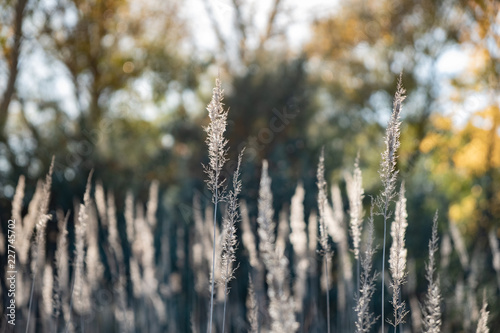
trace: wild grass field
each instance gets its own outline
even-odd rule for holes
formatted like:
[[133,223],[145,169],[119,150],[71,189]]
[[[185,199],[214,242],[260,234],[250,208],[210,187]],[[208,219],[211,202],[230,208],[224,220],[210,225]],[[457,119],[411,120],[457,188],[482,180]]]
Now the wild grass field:
[[[11,220],[2,224],[1,247],[3,272],[2,287],[2,317],[1,332],[381,332],[489,332],[497,312],[490,313],[491,305],[498,306],[493,287],[478,284],[479,264],[495,267],[500,284],[498,237],[490,232],[490,253],[468,253],[459,230],[436,211],[427,243],[418,247],[427,257],[424,267],[417,267],[405,243],[414,236],[406,232],[408,226],[419,221],[407,213],[406,186],[397,169],[400,130],[405,94],[401,75],[393,100],[393,110],[385,132],[378,173],[383,189],[375,196],[365,196],[359,155],[344,176],[345,188],[329,182],[325,175],[325,157],[329,152],[323,149],[318,157],[315,195],[318,204],[307,217],[304,212],[304,186],[299,183],[288,207],[276,214],[273,207],[273,193],[268,161],[262,160],[257,201],[257,215],[251,216],[247,203],[239,195],[246,190],[241,181],[241,165],[245,165],[245,150],[241,150],[234,164],[228,160],[228,151],[233,148],[225,136],[228,112],[223,103],[224,91],[218,78],[208,108],[209,123],[205,128],[208,163],[204,165],[207,191],[194,196],[185,216],[192,220],[184,227],[161,229],[166,223],[158,213],[159,182],[150,183],[148,202],[138,202],[130,191],[125,198],[123,214],[117,212],[117,203],[112,191],[106,190],[90,171],[84,193],[76,197],[73,210],[65,211],[50,206],[54,158],[45,179],[39,181],[32,196],[27,196],[24,175],[19,178],[12,202]],[[449,272],[449,262],[458,258],[464,272]],[[375,225],[383,226],[383,238],[375,237]],[[169,243],[168,232],[176,232],[175,243]]]
[[500,332],[500,29],[500,1],[494,0],[268,0],[0,0],[0,333],[122,332],[139,333],[339,332],[398,333],[437,332],[449,333]]

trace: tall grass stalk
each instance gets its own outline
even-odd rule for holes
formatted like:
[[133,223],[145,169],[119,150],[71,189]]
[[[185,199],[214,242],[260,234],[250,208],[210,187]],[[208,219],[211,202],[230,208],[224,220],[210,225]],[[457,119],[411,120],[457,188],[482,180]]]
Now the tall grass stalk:
[[219,78],[217,78],[215,87],[213,89],[212,101],[207,105],[207,110],[209,114],[210,123],[205,129],[207,136],[206,142],[208,147],[209,159],[209,164],[204,166],[205,172],[208,176],[207,185],[208,189],[213,193],[212,200],[214,205],[213,220],[213,246],[211,280],[210,315],[208,332],[212,333],[214,299],[215,277],[216,243],[216,230],[217,212],[218,204],[224,196],[224,180],[220,179],[222,168],[227,160],[226,156],[227,150],[226,146],[228,141],[223,137],[226,130],[227,120],[227,111],[224,111],[222,102],[224,93]]
[[238,164],[233,176],[233,188],[229,193],[227,199],[227,214],[224,220],[223,232],[223,240],[221,256],[221,270],[222,280],[224,283],[224,308],[223,317],[222,332],[225,332],[225,320],[228,290],[228,284],[234,277],[234,273],[237,267],[233,267],[236,260],[236,249],[238,244],[236,236],[236,225],[240,220],[240,216],[238,211],[239,205],[238,200],[238,196],[242,188],[241,179],[239,179],[240,173],[240,168],[242,159],[243,151],[238,155]]
[[436,211],[433,221],[432,234],[429,243],[429,259],[425,266],[426,270],[426,278],[428,282],[428,286],[424,304],[422,308],[423,315],[423,325],[425,333],[437,333],[441,332],[441,308],[440,310],[441,296],[440,287],[438,279],[434,279],[434,275],[436,268],[436,263],[435,254],[438,250],[438,237],[437,226],[438,212]]
[[275,230],[276,226],[273,220],[274,213],[273,206],[273,198],[271,190],[271,179],[268,173],[268,166],[267,161],[263,161],[262,172],[259,191],[258,210],[258,217],[257,221],[259,226],[258,231],[260,242],[258,247],[267,270],[266,280],[268,285],[269,307],[269,313],[272,321],[270,332],[275,333],[285,332],[290,333],[296,332],[298,325],[295,319],[295,315],[294,311],[295,305],[293,299],[290,294],[287,278],[289,274],[288,267],[288,260],[284,255],[284,249],[276,246]]
[[354,171],[352,177],[348,172],[345,176],[349,201],[350,217],[350,232],[353,242],[353,250],[357,268],[356,272],[357,290],[360,288],[360,245],[362,232],[363,216],[364,215],[362,202],[364,195],[364,191],[362,185],[362,175],[361,170],[359,167],[359,153],[354,164]]
[[328,234],[326,222],[326,206],[328,205],[327,196],[327,185],[324,174],[324,149],[322,149],[318,165],[317,174],[318,198],[318,204],[319,216],[318,220],[320,237],[319,240],[321,248],[321,253],[324,259],[324,268],[326,280],[326,292],[327,314],[327,332],[330,333],[330,311],[329,288],[329,280],[328,261],[332,254],[329,242],[328,241]]
[[[90,193],[92,174],[93,176],[93,169],[88,176],[84,198],[84,203],[80,204],[80,208],[78,214],[78,222],[75,226],[75,259],[73,276],[72,281],[71,295],[70,296],[69,305],[70,315],[66,324],[65,331],[67,333],[71,324],[72,326],[71,319],[72,309],[74,305],[73,301],[75,292],[79,295],[78,296],[76,307],[81,313],[85,306],[82,299],[84,285],[84,257],[85,235],[88,219],[88,210],[91,204]],[[81,319],[83,325],[83,316]]]
[[377,199],[377,204],[383,217],[384,224],[383,243],[382,266],[382,276],[381,289],[382,295],[381,299],[382,315],[382,332],[385,333],[384,327],[385,319],[384,311],[385,299],[385,257],[386,247],[387,221],[390,217],[391,213],[390,209],[390,205],[396,195],[396,183],[398,172],[396,169],[397,157],[397,151],[400,145],[400,115],[402,108],[402,103],[405,98],[405,91],[402,85],[402,75],[400,75],[393,103],[393,109],[384,139],[386,148],[382,154],[382,159],[379,172],[383,187],[382,191]]

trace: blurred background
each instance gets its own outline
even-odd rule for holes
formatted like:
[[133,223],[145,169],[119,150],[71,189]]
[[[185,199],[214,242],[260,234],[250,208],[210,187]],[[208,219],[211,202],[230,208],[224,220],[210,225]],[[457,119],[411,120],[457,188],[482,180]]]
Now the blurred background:
[[[130,190],[138,201],[146,202],[151,181],[159,180],[158,233],[154,234],[157,246],[167,233],[172,240],[170,272],[185,272],[175,248],[179,237],[187,238],[193,223],[193,197],[201,197],[202,206],[206,205],[203,165],[208,160],[203,127],[209,123],[206,110],[217,75],[221,77],[228,117],[229,158],[234,161],[241,147],[247,146],[242,168],[243,196],[248,204],[250,218],[255,219],[261,163],[264,158],[269,160],[276,215],[289,203],[299,181],[306,189],[305,216],[316,208],[316,168],[321,147],[325,146],[328,183],[338,183],[346,200],[343,172],[352,170],[358,152],[367,195],[377,195],[380,190],[378,171],[385,127],[389,119],[397,78],[401,72],[407,96],[404,106],[399,165],[400,178],[406,181],[409,221],[407,245],[419,271],[423,270],[434,211],[440,209],[440,233],[448,232],[450,222],[457,226],[469,251],[485,254],[485,265],[478,282],[499,294],[488,238],[489,231],[500,237],[500,4],[494,1],[454,0],[329,1],[159,0],[1,0],[0,11],[0,217],[3,222],[10,218],[11,202],[20,175],[26,175],[26,203],[32,197],[37,181],[47,173],[52,156],[56,156],[50,209],[73,210],[74,200],[82,200],[88,173],[94,168],[94,176],[115,198],[118,214],[123,214],[126,191]],[[180,331],[188,330],[193,299],[183,298],[186,311],[179,311]],[[452,273],[461,267],[456,257],[448,268]],[[248,264],[241,264],[241,275],[245,277]],[[124,230],[123,217],[117,223]]]

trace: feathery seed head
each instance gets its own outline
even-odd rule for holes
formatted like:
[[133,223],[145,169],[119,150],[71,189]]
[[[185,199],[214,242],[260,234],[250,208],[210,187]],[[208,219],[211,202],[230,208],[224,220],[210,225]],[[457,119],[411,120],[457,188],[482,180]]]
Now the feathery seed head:
[[212,101],[207,105],[207,110],[209,114],[210,123],[205,129],[207,136],[206,142],[208,146],[209,158],[209,164],[204,166],[205,171],[208,176],[207,185],[210,191],[214,194],[213,199],[214,203],[220,200],[223,196],[224,188],[223,189],[224,181],[220,179],[220,173],[227,159],[226,155],[227,151],[226,145],[229,142],[223,137],[226,130],[228,112],[223,109],[223,103],[222,103],[224,92],[218,77],[216,80],[216,85],[213,90]]
[[396,182],[398,171],[396,170],[397,152],[400,146],[400,127],[401,123],[400,119],[400,115],[402,108],[402,103],[405,98],[405,90],[402,86],[402,75],[400,75],[393,103],[393,109],[389,123],[386,130],[385,141],[385,150],[382,154],[382,158],[380,171],[379,171],[384,189],[381,195],[384,201],[390,201],[395,195]]

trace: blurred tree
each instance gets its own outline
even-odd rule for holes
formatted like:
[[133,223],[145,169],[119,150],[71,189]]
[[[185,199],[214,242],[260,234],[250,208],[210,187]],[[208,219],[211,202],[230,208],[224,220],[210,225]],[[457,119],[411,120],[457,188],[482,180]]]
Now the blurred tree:
[[19,71],[19,65],[21,53],[21,49],[23,40],[23,25],[26,15],[26,7],[28,0],[19,0],[14,3],[10,1],[1,2],[0,6],[2,13],[2,20],[5,24],[0,32],[0,41],[2,61],[5,63],[7,72],[6,74],[7,78],[6,83],[0,102],[0,139],[5,142],[5,137],[4,133],[5,127],[8,117],[8,112],[9,106],[15,91],[15,86]]
[[429,115],[437,108],[436,101],[439,91],[436,64],[441,54],[447,51],[447,47],[456,43],[458,26],[456,15],[458,10],[456,4],[450,1],[389,1],[369,2],[356,0],[342,5],[334,16],[319,20],[313,26],[313,39],[306,48],[313,61],[313,70],[319,81],[323,83],[324,95],[329,105],[328,116],[331,120],[324,124],[338,123],[348,132],[356,134],[364,130],[364,124],[376,121],[383,125],[388,117],[397,75],[402,71],[404,85],[409,94],[404,113],[406,125],[415,129],[410,132],[414,137],[406,148],[410,149],[402,166],[403,172],[408,172],[415,163],[418,153],[418,142],[423,138]]
[[[218,42],[218,47],[213,50],[213,57],[217,60],[219,65],[232,75],[240,75],[246,73],[252,63],[265,63],[268,57],[285,56],[291,52],[285,36],[287,25],[292,22],[289,7],[281,0],[272,0],[265,6],[261,3],[249,1],[233,0],[226,4],[202,0],[214,34]],[[233,29],[227,29],[221,23],[228,23]],[[259,15],[255,14],[259,9]],[[266,7],[264,11],[262,7]]]
[[[21,70],[25,77],[33,78],[29,89],[21,89],[21,81],[17,80],[26,1],[8,1],[2,4],[6,11],[1,15],[12,16],[12,29],[2,29],[3,36],[1,45],[7,66],[7,85],[1,102],[0,125],[5,150],[2,154],[10,158],[10,173],[3,176],[6,184],[16,182],[19,174],[23,173],[34,179],[38,178],[48,165],[52,155],[56,155],[56,174],[80,188],[84,185],[85,174],[93,167],[97,170],[96,177],[103,177],[118,170],[134,175],[140,162],[143,170],[151,170],[154,157],[162,152],[160,126],[150,120],[159,118],[162,112],[172,110],[171,93],[197,87],[197,67],[190,65],[191,60],[179,46],[189,35],[180,14],[180,2],[151,0],[138,3],[124,0],[100,1],[61,0],[54,2],[44,2],[32,7],[27,22],[31,36],[29,45],[24,47],[32,53],[25,59],[51,69],[42,79],[29,73],[38,69],[26,65]],[[141,183],[142,173],[136,178],[128,179],[128,186],[133,187]],[[106,182],[124,187],[122,180],[110,176]],[[141,137],[148,137],[148,145],[130,145],[129,142],[142,143]],[[9,120],[9,125],[4,132],[8,111],[16,115]],[[158,168],[146,178],[151,179],[162,173]],[[169,167],[167,162],[162,168]],[[34,88],[38,93],[32,94]]]
[[499,230],[500,184],[500,113],[498,96],[500,92],[499,78],[500,72],[500,35],[498,28],[500,21],[498,15],[500,4],[494,1],[463,1],[464,23],[470,28],[462,31],[459,36],[462,52],[468,55],[468,64],[462,73],[453,79],[450,104],[453,111],[449,114],[449,118],[438,117],[434,118],[434,130],[428,133],[420,146],[422,152],[432,152],[434,172],[450,174],[443,179],[436,179],[444,192],[448,194],[451,201],[449,212],[450,219],[463,226],[463,230],[470,236],[474,235],[475,244],[487,244],[487,232],[493,227]]

